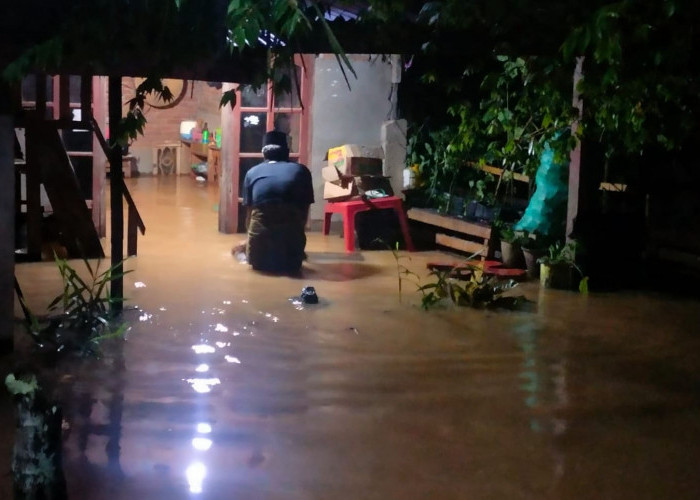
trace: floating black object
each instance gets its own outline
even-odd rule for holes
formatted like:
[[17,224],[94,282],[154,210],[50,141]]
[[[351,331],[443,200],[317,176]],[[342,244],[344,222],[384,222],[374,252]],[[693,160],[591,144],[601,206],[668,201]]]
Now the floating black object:
[[308,304],[318,304],[319,300],[314,287],[308,286],[303,288],[300,296],[303,303]]

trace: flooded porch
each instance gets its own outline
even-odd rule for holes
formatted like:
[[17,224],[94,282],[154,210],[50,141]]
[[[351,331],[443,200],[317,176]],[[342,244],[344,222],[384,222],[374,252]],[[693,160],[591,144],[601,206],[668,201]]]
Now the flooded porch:
[[[217,233],[217,192],[188,178],[128,178],[127,182],[148,229],[139,240],[139,256],[128,261],[126,319],[132,325],[122,351],[104,360],[86,362],[72,373],[64,464],[71,500],[307,499],[694,499],[700,495],[700,350],[698,302],[642,292],[584,296],[525,284],[515,290],[535,303],[534,312],[517,312],[456,309],[423,311],[414,285],[406,284],[399,303],[395,258],[388,251],[345,254],[341,237],[310,233],[303,278],[274,277],[257,274],[232,258],[229,248],[243,236]],[[40,311],[58,291],[59,277],[51,263],[17,265],[17,276],[33,308]],[[321,304],[302,308],[288,300],[308,284],[316,288]],[[439,256],[438,252],[414,253],[400,262],[425,277],[425,263]],[[9,454],[8,437],[1,452]]]

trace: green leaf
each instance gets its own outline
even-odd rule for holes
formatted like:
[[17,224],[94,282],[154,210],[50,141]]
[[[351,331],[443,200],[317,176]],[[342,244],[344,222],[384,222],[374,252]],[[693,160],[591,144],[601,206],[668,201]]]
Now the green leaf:
[[579,292],[582,294],[588,294],[589,290],[588,285],[589,278],[590,277],[586,276],[580,280],[579,285]]
[[14,395],[26,395],[31,394],[38,390],[39,386],[35,375],[30,375],[27,380],[17,379],[13,373],[6,375],[5,384],[9,392]]

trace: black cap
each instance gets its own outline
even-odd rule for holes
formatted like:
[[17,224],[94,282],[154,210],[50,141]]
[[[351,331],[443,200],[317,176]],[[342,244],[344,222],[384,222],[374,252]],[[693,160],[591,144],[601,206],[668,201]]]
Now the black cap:
[[288,148],[287,136],[284,132],[273,130],[265,133],[262,146],[264,147],[268,145],[277,145],[284,148]]

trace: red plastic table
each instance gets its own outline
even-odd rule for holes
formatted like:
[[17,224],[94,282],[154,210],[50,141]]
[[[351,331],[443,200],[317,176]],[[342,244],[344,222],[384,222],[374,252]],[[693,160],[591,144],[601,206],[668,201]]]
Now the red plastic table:
[[354,251],[354,247],[355,215],[359,212],[375,209],[386,209],[393,208],[397,214],[404,239],[406,244],[406,248],[411,252],[415,251],[409,230],[406,215],[403,209],[402,200],[394,196],[389,197],[379,198],[368,200],[354,200],[338,202],[326,202],[324,209],[324,219],[323,234],[326,235],[329,233],[332,214],[337,213],[342,215],[345,246],[346,252],[350,253]]

